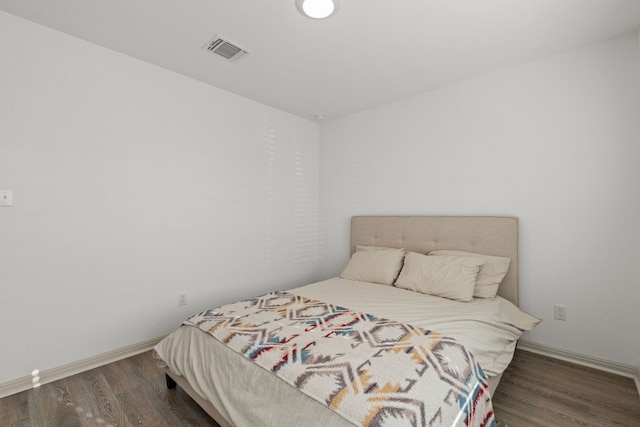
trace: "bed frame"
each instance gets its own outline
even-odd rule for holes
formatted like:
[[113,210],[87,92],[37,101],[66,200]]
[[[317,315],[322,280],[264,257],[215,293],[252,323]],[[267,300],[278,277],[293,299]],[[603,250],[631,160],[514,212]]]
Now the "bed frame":
[[[351,222],[351,253],[355,252],[356,245],[395,247],[426,254],[431,251],[442,249],[461,250],[511,258],[509,270],[498,290],[498,294],[518,306],[518,219],[514,217],[470,216],[353,216]],[[178,385],[222,427],[233,427],[211,403],[199,395],[184,378],[165,368],[167,387],[171,389]],[[489,378],[490,391],[493,395],[502,375]]]

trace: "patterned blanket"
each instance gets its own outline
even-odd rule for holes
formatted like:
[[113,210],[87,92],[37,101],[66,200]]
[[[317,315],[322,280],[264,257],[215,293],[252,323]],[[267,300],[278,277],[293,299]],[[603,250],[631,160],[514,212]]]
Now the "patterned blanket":
[[470,353],[454,340],[423,329],[284,292],[275,292],[259,297],[227,305],[195,315],[183,323],[199,327],[235,351],[273,373],[302,392],[329,407],[354,424],[366,426],[496,426],[485,375]]

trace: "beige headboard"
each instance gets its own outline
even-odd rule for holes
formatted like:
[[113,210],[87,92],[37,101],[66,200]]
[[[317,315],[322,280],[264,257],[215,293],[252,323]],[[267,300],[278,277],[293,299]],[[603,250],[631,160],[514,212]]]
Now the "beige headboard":
[[443,249],[463,250],[491,255],[503,256],[511,258],[509,270],[499,288],[498,295],[518,305],[518,219],[513,217],[463,216],[354,216],[351,222],[351,254],[355,251],[356,245],[381,246],[400,248],[424,254],[434,250]]

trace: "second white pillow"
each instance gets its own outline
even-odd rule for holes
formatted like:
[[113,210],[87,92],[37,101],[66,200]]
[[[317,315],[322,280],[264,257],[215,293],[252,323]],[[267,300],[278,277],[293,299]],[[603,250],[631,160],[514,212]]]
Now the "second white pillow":
[[477,277],[480,267],[484,262],[482,258],[451,256],[428,256],[412,252],[408,252],[405,258],[403,267],[395,283],[397,287],[459,301],[472,301]]

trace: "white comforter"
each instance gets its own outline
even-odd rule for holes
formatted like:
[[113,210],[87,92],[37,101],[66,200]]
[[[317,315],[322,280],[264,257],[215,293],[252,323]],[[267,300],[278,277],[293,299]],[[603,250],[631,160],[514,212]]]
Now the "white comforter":
[[523,312],[510,302],[499,297],[495,299],[475,299],[470,302],[461,302],[423,294],[390,286],[335,278],[305,286],[289,291],[314,299],[344,306],[354,310],[366,312],[377,316],[415,325],[455,338],[471,351],[489,377],[501,374],[511,361],[516,342],[524,330],[531,330],[539,321]]

